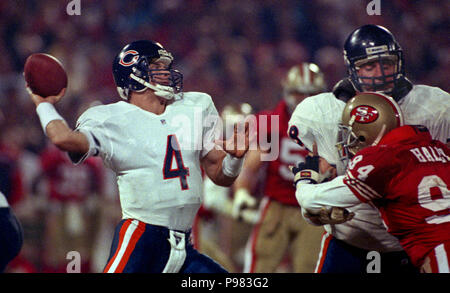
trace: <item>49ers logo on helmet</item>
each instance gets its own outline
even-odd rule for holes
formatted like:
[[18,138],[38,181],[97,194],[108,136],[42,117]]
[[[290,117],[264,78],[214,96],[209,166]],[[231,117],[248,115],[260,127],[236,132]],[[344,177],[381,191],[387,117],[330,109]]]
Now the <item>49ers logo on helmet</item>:
[[[129,50],[125,52],[124,51],[123,55],[120,60],[119,63],[120,64],[127,67],[132,65],[137,62],[137,61],[139,58],[138,52],[134,50]],[[131,60],[127,61],[125,61],[126,58],[129,59],[131,58],[126,56],[131,55],[132,55]]]
[[370,123],[378,119],[379,114],[377,110],[374,107],[366,105],[360,105],[355,108],[350,112],[351,116],[355,116],[355,121],[359,123]]

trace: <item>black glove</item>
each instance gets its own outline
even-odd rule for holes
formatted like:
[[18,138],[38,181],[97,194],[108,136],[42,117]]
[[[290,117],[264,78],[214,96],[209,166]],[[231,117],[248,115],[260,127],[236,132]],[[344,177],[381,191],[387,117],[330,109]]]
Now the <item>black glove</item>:
[[346,78],[341,80],[334,86],[332,91],[336,98],[346,103],[349,100],[354,96],[356,95],[356,91],[354,87],[349,78]]
[[308,156],[305,158],[305,162],[301,162],[296,166],[291,169],[294,175],[294,186],[296,186],[298,182],[313,184],[321,183],[325,179],[329,177],[329,174],[324,175],[319,173],[319,161],[320,157],[316,155],[317,156]]

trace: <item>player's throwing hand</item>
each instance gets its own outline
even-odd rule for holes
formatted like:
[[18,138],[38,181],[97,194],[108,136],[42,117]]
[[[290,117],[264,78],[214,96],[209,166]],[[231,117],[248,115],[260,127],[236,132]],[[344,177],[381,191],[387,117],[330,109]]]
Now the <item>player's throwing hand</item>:
[[27,85],[26,89],[27,91],[30,95],[31,99],[35,104],[37,107],[40,103],[45,102],[47,102],[53,104],[55,104],[59,102],[65,94],[66,88],[63,88],[58,95],[54,96],[49,96],[45,98],[33,93],[29,87]]
[[249,148],[250,141],[249,132],[249,122],[242,123],[238,123],[234,124],[234,132],[232,137],[227,140],[216,140],[215,143],[222,147],[224,151],[234,157],[238,158],[242,158],[247,152]]

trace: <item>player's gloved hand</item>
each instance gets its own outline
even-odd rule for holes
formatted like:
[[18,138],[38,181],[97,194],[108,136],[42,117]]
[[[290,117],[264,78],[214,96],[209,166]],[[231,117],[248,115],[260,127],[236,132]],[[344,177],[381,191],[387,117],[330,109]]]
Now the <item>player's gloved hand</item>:
[[231,214],[233,218],[237,219],[242,220],[242,214],[243,214],[245,210],[255,208],[257,202],[255,198],[251,196],[247,190],[243,188],[240,188],[235,192]]
[[354,213],[349,211],[344,208],[338,207],[332,207],[328,209],[324,207],[317,214],[313,214],[303,209],[302,210],[303,216],[309,220],[309,222],[315,225],[336,224],[340,224],[346,222],[350,220],[354,217]]
[[308,156],[305,158],[305,162],[301,162],[296,166],[290,169],[294,175],[294,187],[299,183],[316,184],[320,183],[332,175],[328,172],[321,174],[319,171],[319,163],[320,157],[316,155],[314,156]]

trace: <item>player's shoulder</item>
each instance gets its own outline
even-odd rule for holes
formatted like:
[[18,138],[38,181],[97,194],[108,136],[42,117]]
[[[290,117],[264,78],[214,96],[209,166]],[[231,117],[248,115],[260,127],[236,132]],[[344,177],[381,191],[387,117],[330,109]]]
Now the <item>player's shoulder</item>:
[[331,111],[342,111],[345,106],[344,102],[336,98],[333,93],[327,92],[316,95],[308,97],[298,104],[296,108],[293,113],[293,115],[298,115],[320,113],[328,113]]
[[378,156],[376,155],[382,156],[389,153],[392,149],[391,145],[378,145],[376,146],[370,146],[363,149],[357,152],[357,154],[353,157],[361,156],[365,157],[369,157]]
[[384,166],[390,165],[394,165],[398,164],[398,158],[404,156],[399,156],[399,153],[405,150],[402,148],[397,148],[398,145],[384,144],[379,144],[381,145],[367,147],[357,152],[357,153],[352,160],[357,162],[361,161],[364,165],[367,164],[386,165]]
[[447,92],[438,87],[425,85],[414,85],[410,93],[417,94],[427,94],[432,96],[432,98],[447,98],[447,100],[450,96]]
[[441,105],[437,108],[442,108],[442,106],[447,105],[448,107],[450,98],[450,94],[443,90],[437,87],[430,86],[424,85],[414,85],[412,89],[405,97],[405,101],[416,104],[420,104],[426,108]]
[[199,106],[203,108],[207,108],[213,105],[214,105],[213,99],[212,99],[211,95],[208,94],[203,92],[189,91],[191,92],[183,92],[182,98],[179,101],[179,105],[192,106]]
[[345,106],[344,102],[336,98],[333,93],[327,92],[316,95],[308,97],[298,104],[293,113],[290,119],[300,119],[304,117],[308,119],[308,121],[314,120],[321,121],[324,119],[335,120],[330,117],[338,118],[340,119],[341,114]]
[[99,105],[94,106],[87,109],[86,111],[82,113],[78,119],[79,122],[87,120],[95,120],[101,122],[103,122],[115,116],[122,115],[126,112],[133,110],[133,106],[128,103],[123,101],[118,102],[109,104]]

